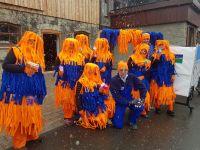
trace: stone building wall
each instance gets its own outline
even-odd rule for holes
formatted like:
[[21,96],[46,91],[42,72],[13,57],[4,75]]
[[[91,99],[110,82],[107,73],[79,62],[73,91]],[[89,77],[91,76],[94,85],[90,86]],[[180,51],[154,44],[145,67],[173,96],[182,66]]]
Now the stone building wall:
[[164,36],[164,39],[169,40],[171,45],[186,46],[187,27],[187,23],[185,22],[181,22],[179,23],[162,24],[157,25],[145,26],[138,27],[141,29],[147,32],[149,31],[162,32]]
[[[79,31],[83,31],[89,33],[90,45],[93,46],[94,41],[96,38],[98,34],[99,29],[99,25],[95,24],[92,24],[81,22],[69,20],[53,17],[43,15],[39,14],[25,12],[7,9],[0,8],[0,22],[5,22],[20,25],[22,34],[26,31],[29,30],[33,31],[41,35],[45,30],[57,32],[60,34],[59,37],[60,38],[59,43],[59,48],[63,47],[62,46],[63,39],[67,37],[74,37],[74,33]],[[7,52],[8,51],[3,48],[1,48],[3,46],[0,44],[0,75],[2,71],[1,65],[4,58]]]

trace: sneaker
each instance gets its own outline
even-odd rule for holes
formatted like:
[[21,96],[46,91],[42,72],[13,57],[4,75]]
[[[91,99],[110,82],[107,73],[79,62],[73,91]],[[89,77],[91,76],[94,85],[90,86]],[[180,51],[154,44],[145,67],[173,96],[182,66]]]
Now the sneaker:
[[161,109],[160,108],[156,108],[155,111],[156,114],[161,114]]
[[64,120],[65,124],[65,126],[72,126],[74,124],[74,120],[72,119],[65,118]]
[[173,117],[174,115],[175,117],[175,112],[173,111],[167,110],[167,113],[168,115]]
[[129,124],[131,129],[135,130],[139,129],[138,128],[137,124],[129,123],[131,124]]

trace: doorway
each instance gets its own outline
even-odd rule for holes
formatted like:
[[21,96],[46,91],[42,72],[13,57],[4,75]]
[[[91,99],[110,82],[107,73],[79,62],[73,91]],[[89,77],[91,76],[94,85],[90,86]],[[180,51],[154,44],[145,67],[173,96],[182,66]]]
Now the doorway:
[[57,55],[57,52],[59,48],[58,35],[56,34],[48,34],[44,33],[43,36],[44,43],[44,47],[45,59],[46,71],[52,71],[54,68]]

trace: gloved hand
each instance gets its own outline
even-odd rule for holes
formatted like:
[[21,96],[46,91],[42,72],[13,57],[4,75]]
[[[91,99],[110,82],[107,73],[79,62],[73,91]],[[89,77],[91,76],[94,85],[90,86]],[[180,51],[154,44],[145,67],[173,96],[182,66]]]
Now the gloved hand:
[[129,105],[134,105],[134,107],[139,108],[141,108],[143,106],[144,102],[144,100],[142,99],[135,99],[131,101],[130,100]]

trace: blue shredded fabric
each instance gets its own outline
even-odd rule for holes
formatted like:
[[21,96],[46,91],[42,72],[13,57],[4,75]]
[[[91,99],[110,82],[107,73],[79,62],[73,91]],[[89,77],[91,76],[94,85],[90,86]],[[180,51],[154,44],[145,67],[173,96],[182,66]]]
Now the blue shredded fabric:
[[94,91],[95,92],[87,91],[87,89],[84,89],[84,93],[83,91],[81,102],[83,110],[87,112],[87,113],[94,114],[96,117],[99,113],[99,111],[100,109],[102,113],[103,112],[106,110],[106,104],[105,106],[104,101],[107,97],[108,96],[101,93],[99,93],[99,88],[95,88]]
[[[6,93],[5,103],[7,104],[11,101],[15,101],[15,104],[22,104],[22,100],[23,96],[33,96],[37,99],[35,100],[39,105],[43,104],[43,101],[47,93],[46,88],[44,74],[43,76],[42,71],[40,67],[37,74],[36,72],[32,77],[27,76],[25,73],[11,73],[4,70],[2,76],[2,83],[0,91],[0,101],[2,101],[4,97],[4,93]],[[10,99],[11,93],[12,95],[12,99]]]
[[168,87],[172,86],[171,78],[175,73],[175,68],[173,64],[172,65],[171,61],[167,61],[165,55],[162,54],[159,61],[158,60],[158,64],[157,67],[152,67],[151,70],[151,79],[152,79],[156,81],[159,87],[162,87],[163,84],[167,86]]
[[131,73],[135,75],[137,77],[144,76],[144,80],[143,78],[142,82],[144,84],[148,91],[150,90],[150,86],[148,78],[149,70],[146,69],[145,66],[141,66],[135,65],[129,70],[129,73]]
[[111,80],[112,70],[112,62],[106,62],[108,63],[100,62],[95,62],[95,64],[97,64],[100,69],[100,70],[105,66],[108,64],[110,66],[108,70],[107,68],[105,72],[101,72],[101,79],[106,81],[104,82],[109,85]]
[[[78,79],[79,79],[83,72],[83,66],[82,66],[75,64],[75,65],[72,63],[66,65],[62,65],[64,69],[64,73],[62,77],[61,78],[58,74],[57,77],[55,85],[58,85],[59,80],[64,81],[62,84],[63,87],[69,86],[72,89],[74,89],[75,86]],[[58,71],[59,67],[58,66],[55,70],[55,72],[54,77]]]
[[103,29],[100,35],[100,38],[106,38],[108,41],[111,49],[115,48],[113,47],[116,46],[117,42],[117,40],[120,30],[116,29],[112,29],[107,28]]
[[150,42],[153,46],[154,48],[155,46],[156,40],[163,40],[164,38],[163,34],[160,32],[148,32],[150,35]]

